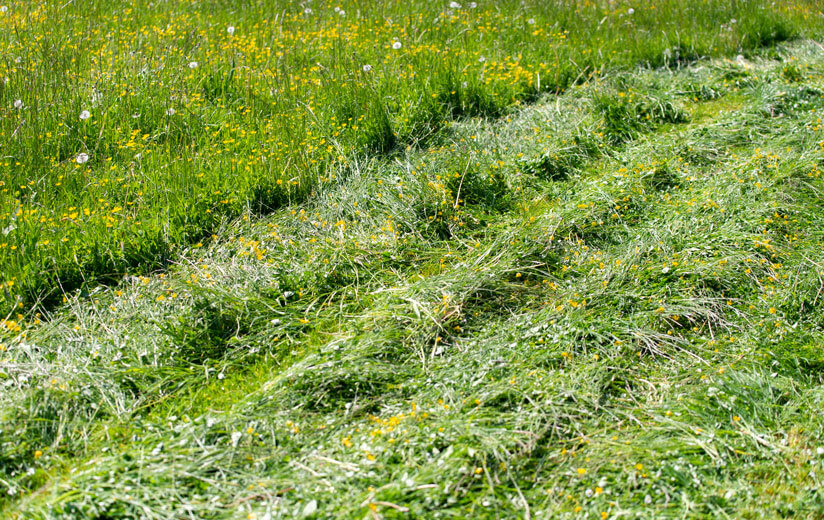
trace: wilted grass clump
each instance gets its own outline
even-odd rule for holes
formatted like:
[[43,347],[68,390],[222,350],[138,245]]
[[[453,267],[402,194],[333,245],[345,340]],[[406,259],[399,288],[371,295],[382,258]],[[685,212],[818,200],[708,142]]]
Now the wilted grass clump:
[[599,92],[594,98],[595,109],[603,118],[604,133],[611,144],[616,145],[635,138],[642,133],[652,130],[663,124],[683,123],[688,121],[688,115],[672,100],[635,93],[630,90],[617,92],[611,91]]

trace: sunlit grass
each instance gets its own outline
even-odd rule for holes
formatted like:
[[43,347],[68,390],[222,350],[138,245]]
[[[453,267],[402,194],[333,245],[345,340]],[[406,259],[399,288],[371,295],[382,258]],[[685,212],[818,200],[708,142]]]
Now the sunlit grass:
[[560,92],[576,82],[640,65],[676,67],[698,57],[743,54],[794,37],[821,34],[822,10],[815,1],[663,2],[647,5],[601,2],[505,2],[501,3],[355,2],[298,4],[291,2],[85,2],[19,2],[7,5],[1,15],[0,101],[3,156],[0,167],[0,311],[24,313],[38,303],[49,309],[73,290],[121,280],[124,274],[144,274],[173,262],[183,245],[208,242],[222,221],[249,212],[260,216],[340,181],[338,175],[358,153],[395,154],[438,138],[447,122],[462,117],[497,117],[545,92]]
[[233,221],[218,220],[207,237],[177,251],[168,270],[73,294],[55,311],[4,322],[0,353],[0,514],[14,518],[435,518],[819,518],[822,508],[824,333],[821,326],[824,133],[824,62],[817,42],[800,42],[744,58],[702,60],[695,64],[609,73],[489,117],[471,117],[447,124],[423,146],[353,152],[322,171],[335,182],[317,183],[304,199],[261,212],[247,206]]

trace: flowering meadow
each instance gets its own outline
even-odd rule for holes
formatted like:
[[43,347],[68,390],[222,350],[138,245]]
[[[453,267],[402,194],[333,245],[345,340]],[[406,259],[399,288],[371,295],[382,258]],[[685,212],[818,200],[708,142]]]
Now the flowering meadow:
[[545,92],[559,93],[575,82],[636,65],[675,66],[694,57],[737,54],[819,30],[823,23],[816,1],[671,1],[635,6],[612,2],[349,2],[87,1],[9,3],[0,14],[0,102],[3,157],[0,166],[0,308],[1,313],[60,303],[66,293],[149,272],[173,262],[181,246],[207,242],[222,221],[246,213],[260,215],[306,199],[322,185],[340,181],[332,173],[361,154],[389,154],[433,139],[449,121],[466,116],[494,117]]
[[428,518],[804,518],[824,518],[824,104],[824,7],[813,1],[514,2],[345,2],[72,0],[0,4],[0,445],[0,518],[96,520],[135,519]]

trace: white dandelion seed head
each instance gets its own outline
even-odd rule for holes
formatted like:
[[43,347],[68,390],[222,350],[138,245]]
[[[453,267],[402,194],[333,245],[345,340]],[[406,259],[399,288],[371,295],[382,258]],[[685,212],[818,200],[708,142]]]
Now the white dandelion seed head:
[[79,115],[79,118],[82,120],[86,120],[90,118],[91,117],[91,113],[87,110],[82,110]]
[[535,19],[533,18],[531,18],[527,20],[527,23],[530,25],[534,25],[535,23]]
[[731,24],[729,25],[733,25],[737,23],[737,20],[734,18],[732,18],[729,23]]
[[475,2],[470,2],[468,5],[468,6],[470,9],[474,9],[477,8],[478,4]]
[[14,61],[19,64],[20,62],[21,64],[22,58],[21,56],[17,56]]
[[396,50],[401,48],[402,46],[401,42],[397,41],[396,41],[392,44],[392,48]]
[[197,61],[193,61],[189,63],[188,66],[191,69],[196,69],[198,66],[199,65]]
[[81,165],[89,161],[89,155],[86,153],[82,152],[77,155],[75,160],[77,164],[81,164]]
[[5,6],[0,6],[0,13],[6,13],[8,11],[8,7],[4,5]]
[[312,12],[313,12],[311,8],[307,7],[308,8],[305,8],[303,12],[307,15],[312,14]]
[[630,8],[627,10],[627,14],[630,15],[634,14],[635,11],[634,8]]
[[231,26],[228,26],[226,30],[229,35],[233,35],[235,31],[235,27],[230,25]]
[[175,114],[175,109],[170,107],[166,110],[166,114],[169,116],[171,116]]
[[21,99],[18,99],[14,101],[13,105],[15,109],[19,109],[18,110],[23,108],[24,104]]
[[453,1],[449,3],[449,7],[452,9],[460,9],[462,5],[457,2]]
[[478,59],[479,62],[485,62],[486,60],[487,59],[483,56],[480,56]]
[[339,12],[340,17],[341,16],[345,16],[346,13],[345,10],[341,9]]
[[365,72],[369,72],[372,70],[372,66],[368,64],[364,65],[363,64],[362,70]]
[[644,499],[644,503],[648,505],[652,503],[652,497],[648,494],[647,494]]
[[342,9],[338,6],[337,5],[334,9],[334,12],[339,13],[341,10]]

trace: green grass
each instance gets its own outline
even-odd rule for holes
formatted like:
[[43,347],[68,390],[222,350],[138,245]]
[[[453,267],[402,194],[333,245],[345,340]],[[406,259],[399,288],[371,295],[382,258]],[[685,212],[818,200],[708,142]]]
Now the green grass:
[[6,324],[0,358],[0,514],[12,518],[504,518],[823,518],[824,336],[821,311],[824,141],[824,64],[819,43],[806,40],[738,60],[702,60],[694,65],[612,72],[490,117],[467,117],[444,125],[426,146],[399,148],[389,155],[351,151],[324,173],[335,182],[316,184],[309,198],[261,214],[249,207],[233,220],[219,220],[202,246],[181,247],[167,271],[68,296],[66,305],[22,323]]
[[[313,197],[348,175],[350,161],[364,153],[403,157],[406,148],[445,142],[449,122],[468,117],[499,117],[547,92],[562,92],[574,83],[643,65],[677,68],[696,58],[750,53],[790,38],[820,36],[823,27],[821,7],[811,0],[772,3],[765,0],[680,2],[667,0],[648,6],[598,2],[496,2],[458,8],[424,2],[354,2],[330,3],[185,1],[170,2],[84,0],[64,3],[25,1],[11,4],[0,18],[3,58],[0,62],[3,159],[0,164],[0,315],[54,308],[71,292],[120,282],[124,276],[145,274],[174,263],[186,246],[207,241],[225,221],[248,213],[260,216]],[[616,127],[667,106],[612,103],[611,98],[599,101],[610,113],[605,130],[614,142],[632,138],[645,124],[637,119],[627,128]],[[798,78],[799,69],[782,68],[783,78]],[[713,96],[716,90],[698,90],[694,95]]]

